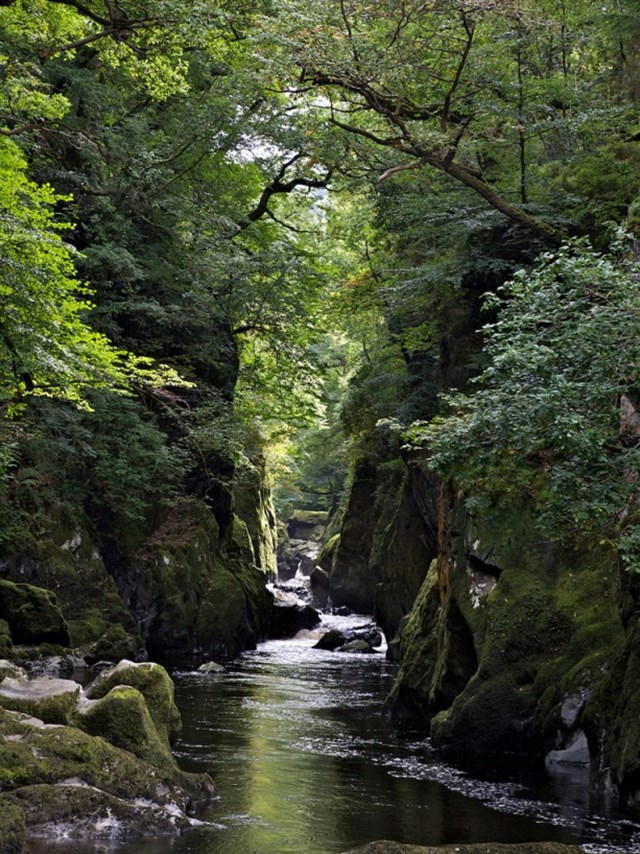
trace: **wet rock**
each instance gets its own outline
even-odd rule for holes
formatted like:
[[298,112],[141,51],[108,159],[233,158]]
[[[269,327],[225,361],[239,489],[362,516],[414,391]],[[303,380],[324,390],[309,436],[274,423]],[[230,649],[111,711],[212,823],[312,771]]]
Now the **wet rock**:
[[60,783],[23,787],[11,796],[5,798],[11,808],[20,812],[28,828],[28,838],[60,839],[95,841],[99,840],[122,841],[144,837],[172,836],[190,827],[192,822],[185,813],[169,804],[162,805],[138,801],[134,803],[96,788],[80,784],[72,785]]
[[548,752],[545,757],[545,763],[547,767],[555,765],[563,765],[583,767],[588,767],[590,763],[590,753],[586,735],[582,730],[578,730],[573,735],[566,747]]
[[24,644],[41,644],[46,643],[69,647],[71,643],[68,626],[59,607],[55,596],[52,592],[36,586],[4,580],[0,580],[0,618],[8,624],[13,643]]
[[309,605],[301,604],[293,604],[285,602],[275,601],[273,609],[270,637],[274,639],[292,637],[302,630],[311,629],[318,625],[320,621],[320,616],[316,610]]
[[372,646],[364,640],[358,639],[354,639],[337,648],[336,652],[343,652],[367,654],[374,652]]
[[347,641],[347,636],[335,628],[326,632],[318,641],[313,648],[324,650],[333,651],[344,645]]
[[332,609],[332,614],[338,616],[349,616],[353,613],[349,607],[345,606],[339,606]]
[[208,675],[222,674],[226,672],[226,668],[222,665],[214,661],[210,661],[202,664],[197,668],[197,672],[201,674]]
[[6,676],[0,684],[0,706],[5,709],[15,711],[41,719],[46,723],[55,724],[68,724],[75,713],[81,689],[79,684],[71,680],[41,677],[30,680],[20,676],[16,677]]
[[382,645],[383,641],[382,635],[378,627],[374,624],[370,624],[370,625],[352,630],[355,639],[366,641],[371,647],[378,647]]

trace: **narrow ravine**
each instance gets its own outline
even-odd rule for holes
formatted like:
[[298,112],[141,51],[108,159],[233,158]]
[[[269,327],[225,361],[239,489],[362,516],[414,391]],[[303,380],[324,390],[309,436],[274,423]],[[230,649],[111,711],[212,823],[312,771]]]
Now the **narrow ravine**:
[[[394,672],[381,654],[364,656],[313,650],[317,631],[296,639],[268,642],[243,656],[218,677],[176,673],[177,697],[185,728],[177,750],[180,764],[188,770],[209,771],[219,786],[221,798],[202,819],[207,822],[175,840],[139,841],[112,849],[120,854],[321,854],[335,854],[380,837],[416,844],[461,843],[479,841],[516,842],[543,840],[585,844],[590,851],[640,851],[640,826],[627,817],[591,812],[584,774],[567,773],[561,778],[549,778],[516,759],[497,767],[483,760],[478,769],[462,769],[433,754],[425,738],[395,735],[379,712]],[[31,851],[88,854],[97,849],[71,843],[71,847],[41,846]],[[325,617],[327,626],[345,628],[368,618]]]

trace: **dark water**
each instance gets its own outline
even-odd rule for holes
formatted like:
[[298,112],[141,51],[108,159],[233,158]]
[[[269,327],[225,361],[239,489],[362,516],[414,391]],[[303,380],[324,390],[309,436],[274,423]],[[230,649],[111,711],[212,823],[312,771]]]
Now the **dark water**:
[[183,714],[184,732],[176,753],[185,769],[209,772],[219,785],[221,798],[203,818],[208,822],[174,840],[138,842],[118,847],[87,847],[86,843],[33,847],[33,853],[116,851],[120,854],[336,854],[374,839],[386,838],[416,844],[547,841],[585,843],[588,851],[640,851],[640,826],[624,816],[594,812],[589,801],[586,774],[579,772],[549,776],[514,759],[499,767],[467,757],[464,770],[437,757],[423,738],[400,738],[386,724],[379,707],[391,684],[393,672],[380,656],[362,656],[323,652],[311,649],[314,639],[270,642],[243,657],[223,676],[176,675],[177,700]]

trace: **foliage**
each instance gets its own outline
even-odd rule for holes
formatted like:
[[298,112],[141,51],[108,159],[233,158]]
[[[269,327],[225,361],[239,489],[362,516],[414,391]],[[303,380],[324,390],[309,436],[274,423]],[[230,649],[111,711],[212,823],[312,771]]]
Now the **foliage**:
[[91,292],[76,279],[72,250],[59,233],[70,226],[56,222],[54,208],[61,198],[50,186],[36,184],[27,178],[25,158],[11,140],[0,138],[0,225],[2,318],[0,322],[0,409],[15,411],[15,406],[30,395],[59,397],[86,405],[86,387],[126,386],[135,363],[128,354],[112,347],[105,336],[92,330],[83,319],[91,305],[87,299]]
[[593,540],[608,540],[622,551],[629,566],[638,570],[637,472],[640,467],[638,398],[639,328],[638,263],[619,247],[618,254],[606,255],[593,252],[583,239],[542,256],[534,270],[522,270],[486,302],[499,312],[497,321],[484,327],[485,349],[491,363],[474,382],[470,393],[455,392],[445,396],[448,413],[427,423],[415,423],[407,433],[410,444],[428,447],[430,464],[465,490],[471,507],[486,499],[507,502],[524,495],[535,502],[543,530],[553,538],[587,537]]

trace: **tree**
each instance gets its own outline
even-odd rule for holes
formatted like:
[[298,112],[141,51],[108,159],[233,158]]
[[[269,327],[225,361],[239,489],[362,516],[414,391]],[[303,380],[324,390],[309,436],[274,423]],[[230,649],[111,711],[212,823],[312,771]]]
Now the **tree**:
[[[330,2],[288,3],[283,16],[276,22],[273,42],[284,48],[279,67],[284,86],[311,109],[321,112],[347,148],[384,181],[406,170],[432,169],[460,183],[506,217],[553,244],[560,244],[574,223],[567,223],[548,189],[549,169],[543,178],[542,167],[552,161],[564,164],[595,150],[608,137],[621,143],[634,120],[631,105],[620,102],[604,108],[613,45],[600,37],[610,4],[594,15],[590,4],[551,4],[538,0],[504,4],[479,0],[448,0],[432,4],[410,0],[370,3],[359,0],[334,0]],[[295,58],[297,82],[286,64],[286,56]],[[351,169],[352,156],[342,157],[342,168]],[[599,165],[614,158],[611,147]],[[580,185],[574,187],[574,195],[583,194]]]
[[30,395],[58,397],[86,404],[86,389],[113,386],[124,390],[135,373],[136,360],[128,354],[113,347],[105,336],[90,329],[84,318],[91,307],[90,290],[77,279],[74,266],[75,254],[60,234],[70,226],[56,221],[55,206],[63,198],[47,185],[38,185],[28,179],[26,160],[13,141],[0,138],[0,291],[2,306],[0,317],[0,410],[11,412]]
[[542,256],[534,270],[520,272],[495,295],[487,299],[490,307],[500,309],[497,321],[484,327],[485,352],[491,361],[468,393],[454,392],[445,396],[446,414],[427,423],[416,423],[406,432],[410,445],[428,449],[429,465],[464,489],[471,512],[489,502],[532,501],[545,536],[570,542],[576,538],[593,542],[606,541],[621,551],[630,569],[640,570],[640,527],[638,523],[638,472],[640,468],[640,400],[637,367],[640,360],[639,291],[640,266],[624,251],[609,256],[593,252],[583,240]]

